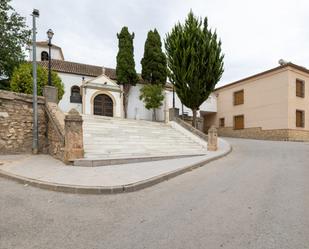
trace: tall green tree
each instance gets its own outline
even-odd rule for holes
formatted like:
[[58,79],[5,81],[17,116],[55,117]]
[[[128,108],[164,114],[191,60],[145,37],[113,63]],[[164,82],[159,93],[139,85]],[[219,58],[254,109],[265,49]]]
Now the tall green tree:
[[31,32],[26,25],[25,18],[20,16],[14,9],[10,4],[11,0],[0,0],[0,88],[8,88],[9,80],[12,75],[14,68],[18,66],[22,62],[25,60],[25,53],[24,53],[26,45],[28,44]]
[[160,84],[147,84],[141,89],[140,94],[140,100],[144,100],[143,101],[145,104],[146,109],[150,110],[151,108],[153,111],[153,121],[157,120],[156,119],[156,109],[160,107],[162,105],[162,101],[164,100],[163,90],[163,86]]
[[224,56],[221,50],[221,42],[218,38],[216,32],[211,30],[208,26],[207,18],[204,19],[195,17],[191,10],[184,24],[179,23],[175,25],[171,32],[167,34],[165,44],[167,55],[168,66],[170,73],[169,77],[175,88],[177,94],[183,104],[192,110],[193,114],[192,126],[196,127],[196,116],[200,106],[209,96],[212,91],[214,90],[215,86],[220,79],[223,73],[223,62]]
[[124,115],[127,119],[127,110],[128,102],[130,87],[138,82],[138,76],[135,69],[134,54],[134,49],[133,45],[134,33],[130,34],[127,27],[123,27],[120,33],[117,34],[118,40],[118,46],[119,50],[117,56],[117,63],[116,72],[117,80],[119,84],[123,85],[123,97]]
[[160,36],[157,30],[155,28],[153,32],[151,29],[148,33],[144,48],[144,55],[141,61],[142,69],[142,76],[143,80],[149,83],[154,84],[160,84],[165,85],[167,76],[167,64],[166,57],[162,50],[162,45]]
[[[10,87],[12,91],[17,92],[29,94],[33,94],[33,89],[32,64],[28,63],[23,63],[18,67],[14,69],[11,79],[10,83]],[[38,95],[43,96],[43,90],[44,86],[48,84],[48,73],[47,69],[42,67],[38,65],[37,70],[37,87]],[[58,89],[58,99],[61,100],[64,93],[64,86],[60,78],[57,73],[52,71],[51,76],[52,80],[52,84]]]

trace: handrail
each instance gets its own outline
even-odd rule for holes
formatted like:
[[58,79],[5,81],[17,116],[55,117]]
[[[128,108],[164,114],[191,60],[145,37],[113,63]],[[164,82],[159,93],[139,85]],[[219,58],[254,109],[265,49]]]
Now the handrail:
[[60,122],[57,118],[54,112],[53,113],[53,109],[57,111],[59,111],[57,105],[56,108],[53,108],[52,103],[46,103],[46,105],[45,109],[49,119],[51,122],[63,146],[65,143],[65,138],[64,131],[64,127],[61,126]]
[[206,134],[192,126],[183,120],[178,117],[173,117],[172,121],[174,121],[181,126],[187,130],[193,133],[194,134],[207,142],[208,140],[208,136]]

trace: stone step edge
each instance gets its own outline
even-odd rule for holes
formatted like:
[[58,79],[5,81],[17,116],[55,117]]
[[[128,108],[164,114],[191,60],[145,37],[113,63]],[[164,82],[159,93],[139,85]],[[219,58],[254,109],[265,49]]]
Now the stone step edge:
[[77,159],[72,162],[73,166],[86,167],[98,167],[114,165],[125,164],[136,163],[152,161],[156,161],[174,159],[189,157],[201,156],[205,156],[206,154],[199,153],[199,154],[174,155],[162,156],[153,155],[151,156],[138,156],[134,157],[114,158],[97,158],[93,159],[89,158]]
[[232,146],[229,146],[229,149],[221,154],[201,161],[183,168],[159,175],[145,180],[130,184],[123,185],[109,186],[100,186],[90,187],[79,185],[58,184],[56,183],[43,181],[24,177],[7,172],[0,169],[0,177],[12,180],[18,182],[22,184],[27,184],[31,186],[52,191],[68,193],[79,194],[90,194],[94,195],[103,194],[118,194],[132,192],[144,189],[176,177],[185,173],[206,165],[208,163],[226,156],[232,151]]

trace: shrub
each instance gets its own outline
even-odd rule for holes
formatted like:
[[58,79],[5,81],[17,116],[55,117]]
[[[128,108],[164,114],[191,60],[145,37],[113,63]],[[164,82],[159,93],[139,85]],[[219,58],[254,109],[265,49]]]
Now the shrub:
[[[32,68],[32,64],[28,63],[25,63],[14,69],[10,84],[11,91],[29,94],[33,94],[33,85]],[[48,70],[38,65],[37,70],[37,93],[39,96],[43,96],[43,90],[44,86],[48,84]],[[51,76],[52,85],[58,88],[58,99],[61,100],[64,93],[64,86],[60,78],[57,73],[52,71]]]

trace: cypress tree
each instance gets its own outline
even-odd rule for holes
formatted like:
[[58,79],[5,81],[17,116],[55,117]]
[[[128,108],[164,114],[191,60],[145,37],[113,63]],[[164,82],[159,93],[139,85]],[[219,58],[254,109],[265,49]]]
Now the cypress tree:
[[127,27],[123,27],[121,31],[117,36],[118,40],[118,48],[119,48],[117,56],[117,63],[116,70],[117,82],[123,86],[123,95],[124,99],[123,103],[124,109],[124,115],[127,119],[127,109],[129,93],[131,85],[135,85],[138,81],[138,77],[135,69],[134,54],[134,49],[133,45],[134,33],[130,34]]
[[175,25],[171,32],[167,34],[165,44],[167,55],[168,66],[170,73],[169,77],[175,88],[177,94],[183,104],[192,110],[193,114],[192,126],[196,127],[196,117],[197,111],[202,103],[206,101],[212,91],[214,90],[215,86],[220,79],[223,73],[223,60],[224,56],[221,52],[221,40],[218,41],[217,34],[210,29],[209,30],[207,19],[196,18],[191,10],[183,26],[179,23]]
[[142,77],[145,82],[153,84],[160,84],[165,85],[167,76],[167,66],[166,57],[162,50],[162,45],[160,36],[157,30],[155,28],[153,32],[151,29],[148,33],[144,49],[144,55],[141,61],[142,67]]

